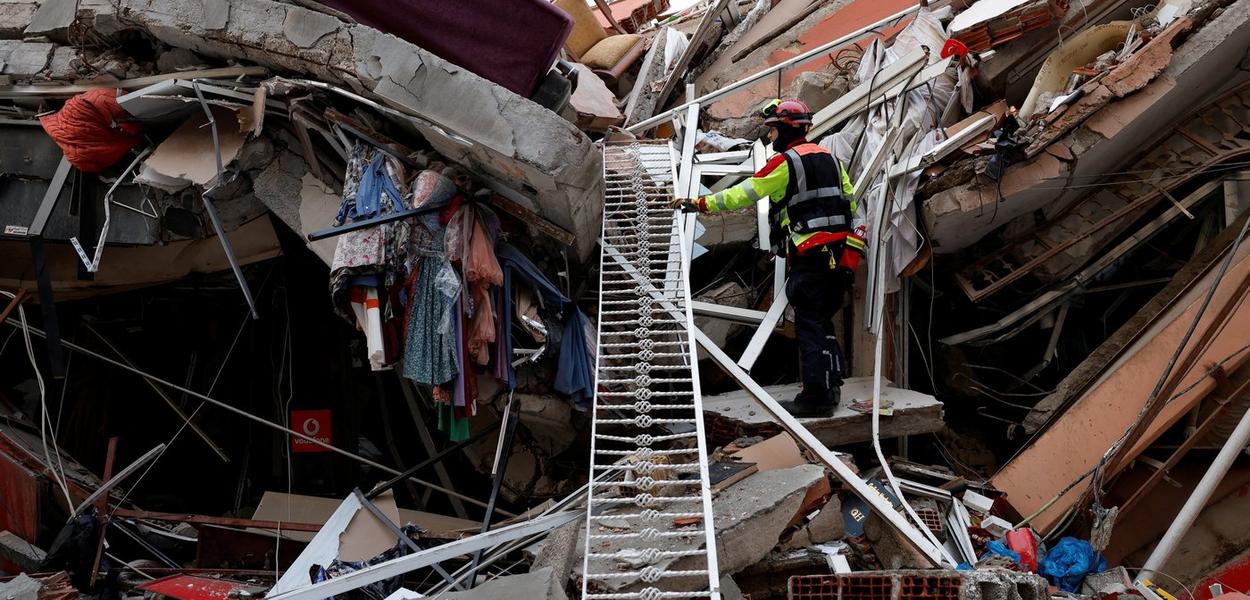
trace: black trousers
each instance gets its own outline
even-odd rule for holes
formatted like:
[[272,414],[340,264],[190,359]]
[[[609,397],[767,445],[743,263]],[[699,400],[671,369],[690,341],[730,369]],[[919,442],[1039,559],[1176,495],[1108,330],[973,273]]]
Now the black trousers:
[[789,302],[794,310],[796,339],[799,347],[804,400],[829,402],[828,391],[842,387],[845,361],[835,333],[833,318],[841,308],[844,298],[844,277],[829,265],[830,254],[822,249],[814,249],[791,259],[786,291]]

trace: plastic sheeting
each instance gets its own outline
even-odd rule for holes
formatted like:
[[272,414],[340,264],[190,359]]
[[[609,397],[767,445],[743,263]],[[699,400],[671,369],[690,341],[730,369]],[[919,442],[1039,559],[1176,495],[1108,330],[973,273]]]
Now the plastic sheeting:
[[1067,592],[1078,592],[1086,575],[1104,571],[1107,565],[1105,557],[1095,551],[1089,542],[1071,537],[1064,537],[1050,550],[1040,562],[1039,573],[1060,589]]
[[[892,101],[883,103],[851,119],[842,130],[820,140],[818,144],[829,150],[846,165],[853,180],[858,180],[874,155],[883,145],[892,127],[898,126],[896,152],[883,163],[886,171],[893,162],[903,163],[913,156],[924,153],[942,141],[941,117],[956,90],[956,76],[944,74]],[[878,212],[881,202],[872,202],[879,197],[887,183],[884,175],[873,179],[865,188],[855,190],[860,202],[856,219],[868,222],[870,240],[882,236],[887,270],[887,292],[898,291],[899,275],[915,258],[922,243],[917,213],[913,200],[920,176],[919,171],[901,176],[884,190],[888,195],[890,208],[885,231],[873,231],[881,220]],[[936,11],[921,10],[911,24],[901,32],[889,49],[876,40],[864,53],[857,74],[859,82],[871,82],[875,73],[920,47],[941,48],[947,36],[940,22],[949,11],[948,7]],[[931,64],[943,59],[931,51],[928,58]],[[876,270],[875,256],[870,252],[870,269]]]

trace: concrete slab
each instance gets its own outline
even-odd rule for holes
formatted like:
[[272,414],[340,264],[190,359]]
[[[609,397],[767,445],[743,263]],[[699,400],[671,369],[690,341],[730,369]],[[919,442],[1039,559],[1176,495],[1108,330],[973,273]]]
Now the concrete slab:
[[44,0],[23,33],[28,36],[38,36],[42,35],[59,36],[65,33],[69,26],[73,24],[78,4],[78,0]]
[[[1081,112],[1076,105],[1038,135],[1069,148],[1061,152],[1037,154],[1008,168],[1002,187],[1002,202],[997,202],[997,185],[982,177],[964,179],[943,189],[926,190],[922,212],[936,252],[946,254],[960,252],[1011,220],[1009,228],[1027,232],[1036,228],[1034,212],[1041,210],[1050,218],[1092,194],[1090,187],[1058,185],[1054,182],[1083,182],[1095,180],[1103,173],[1137,169],[1130,162],[1162,143],[1181,118],[1247,78],[1236,66],[1250,41],[1250,0],[1237,0],[1205,22],[1194,26],[1177,47],[1145,61],[1141,69],[1127,67],[1116,81],[1108,81],[1080,102],[1097,110]],[[1139,76],[1158,73],[1143,86]],[[1109,227],[1103,233],[1114,238],[1118,227]],[[1072,160],[1057,160],[1055,154],[1073,156]],[[1169,59],[1160,69],[1160,55]],[[1091,250],[1080,253],[1081,259],[1090,256]],[[1132,93],[1121,85],[1131,83]],[[1060,130],[1061,137],[1054,138],[1054,130]]]
[[[852,402],[870,400],[872,392],[872,377],[857,377],[846,380],[842,390],[842,403],[831,418],[800,419],[802,423],[822,442],[829,446],[871,441],[871,415],[854,411],[848,407]],[[752,435],[780,432],[780,427],[746,391],[739,391],[703,398],[705,416],[709,419],[714,437]],[[881,416],[881,437],[888,438],[935,432],[943,427],[943,404],[932,396],[910,390],[887,386],[882,389],[882,401],[893,403],[894,416]],[[777,400],[791,400],[799,391],[801,386],[797,383],[764,388]]]
[[48,66],[54,47],[52,43],[36,42],[28,43],[15,40],[0,40],[0,68],[0,73],[22,77],[39,74]]
[[439,596],[448,600],[510,600],[520,598],[538,600],[567,600],[567,596],[552,569],[548,566],[525,574],[502,577],[482,584],[471,590],[460,592],[450,592]]
[[39,7],[38,3],[33,1],[23,1],[5,0],[0,2],[0,38],[20,38],[26,28],[30,23]]
[[[46,551],[30,543],[12,532],[6,530],[0,532],[0,558],[9,561],[23,570],[34,572],[46,557]],[[0,597],[4,597],[3,593],[0,593]]]
[[[800,509],[808,490],[825,479],[824,467],[806,464],[793,468],[759,472],[719,493],[713,500],[719,569],[722,575],[730,575],[758,562],[777,546],[780,536]],[[654,565],[667,571],[704,569],[706,564],[702,557],[663,558]],[[706,576],[665,578],[669,591],[688,591],[706,589]],[[695,531],[689,536],[669,538],[672,550],[692,550],[702,546],[702,534]],[[620,578],[608,592],[620,593],[638,591],[648,585],[635,578]],[[591,549],[597,553],[612,553],[623,547],[620,540],[600,540]],[[681,531],[669,520],[647,523],[662,532]],[[633,526],[630,510],[621,509],[621,525]],[[585,532],[583,528],[579,550],[584,552]],[[581,560],[575,562],[578,574],[581,570]]]
[[571,259],[590,260],[598,233],[602,199],[601,156],[587,136],[554,113],[403,40],[362,25],[343,22],[299,6],[267,0],[216,0],[207,7],[198,0],[120,0],[117,6],[84,2],[77,13],[81,23],[100,35],[113,35],[120,20],[164,43],[209,57],[249,61],[290,75],[324,81],[387,106],[395,123],[426,139],[441,155],[468,168],[505,196],[577,235]]

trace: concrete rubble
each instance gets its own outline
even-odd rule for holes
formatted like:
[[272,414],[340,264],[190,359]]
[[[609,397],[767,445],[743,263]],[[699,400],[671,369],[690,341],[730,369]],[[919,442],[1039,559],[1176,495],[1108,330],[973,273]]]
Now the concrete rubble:
[[[419,0],[0,0],[0,327],[0,448],[0,600],[58,600],[81,597],[458,599],[687,598],[822,600],[1203,600],[1250,586],[1249,461],[1250,162],[1250,0],[701,0],[494,0],[450,4]],[[775,157],[759,112],[772,98],[798,98],[812,109],[811,137],[847,170],[868,244],[862,266],[845,275],[833,325],[843,351],[841,401],[829,418],[795,419],[780,405],[803,391],[786,262],[768,253],[768,204],[710,216],[668,211],[669,203],[732,189]]]

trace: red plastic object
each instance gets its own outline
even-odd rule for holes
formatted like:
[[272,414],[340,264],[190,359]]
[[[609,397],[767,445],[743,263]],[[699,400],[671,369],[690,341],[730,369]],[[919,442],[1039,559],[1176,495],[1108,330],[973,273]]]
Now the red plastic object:
[[178,600],[228,600],[244,595],[244,597],[259,593],[263,588],[249,584],[223,579],[218,579],[182,574],[175,574],[140,585],[140,589]]
[[1021,564],[1031,572],[1036,572],[1038,564],[1037,547],[1036,539],[1029,528],[1020,528],[1008,532],[1006,536],[1006,542],[1008,547],[1019,555],[1021,559]]
[[116,101],[117,90],[109,88],[97,88],[70,98],[58,112],[40,118],[40,123],[51,138],[60,146],[69,162],[81,171],[91,173],[101,172],[122,158],[127,152],[142,140],[138,135],[142,128],[142,124],[132,119]]
[[966,57],[969,51],[966,45],[958,40],[953,38],[946,41],[941,51],[940,56],[943,58],[948,58],[953,55],[956,55],[960,57],[961,61]]

